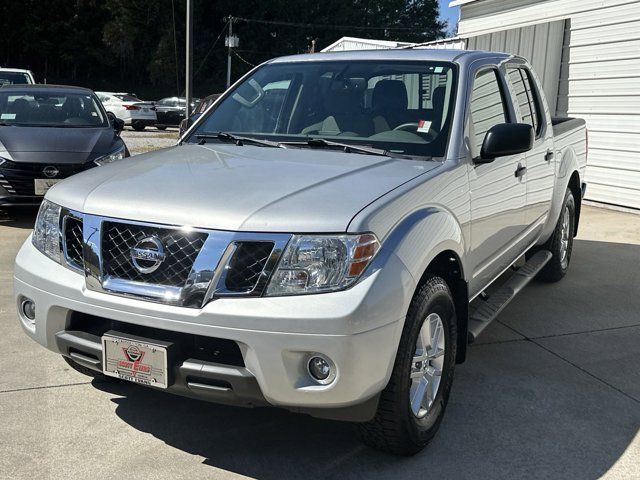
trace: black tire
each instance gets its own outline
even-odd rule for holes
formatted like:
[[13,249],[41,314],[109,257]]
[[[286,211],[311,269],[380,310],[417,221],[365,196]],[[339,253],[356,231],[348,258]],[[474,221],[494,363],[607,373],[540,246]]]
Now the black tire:
[[133,122],[132,127],[135,131],[141,131],[145,130],[146,125],[138,123],[134,123]]
[[78,372],[86,376],[107,380],[111,380],[112,378],[105,375],[101,373],[88,368],[83,366],[71,359],[65,356],[62,357],[68,365],[73,369]]
[[167,126],[160,126],[156,125],[156,127],[157,129],[162,131],[166,130]]
[[[567,189],[562,207],[557,224],[551,237],[543,248],[549,250],[552,254],[552,258],[537,276],[538,279],[547,282],[556,282],[562,279],[566,274],[568,270],[571,258],[575,228],[576,203],[572,191]],[[567,255],[563,255],[563,227],[565,216],[565,211],[568,212],[569,219],[568,223],[566,254]]]
[[[443,419],[454,375],[456,353],[457,335],[455,310],[452,295],[445,281],[438,276],[430,276],[418,290],[413,299],[407,315],[394,365],[393,371],[387,387],[382,392],[375,417],[369,422],[357,425],[357,433],[364,443],[374,448],[398,455],[413,455],[422,450],[434,437]],[[418,335],[427,316],[436,312],[442,321],[445,338],[445,353],[441,381],[433,403],[423,418],[418,418],[413,412],[409,404],[409,394],[411,386],[410,374]]]

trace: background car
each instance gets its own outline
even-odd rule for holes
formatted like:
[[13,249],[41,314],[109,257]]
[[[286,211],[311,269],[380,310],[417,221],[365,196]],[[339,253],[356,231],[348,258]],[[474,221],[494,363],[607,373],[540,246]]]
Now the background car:
[[29,70],[24,69],[4,68],[0,68],[0,86],[8,84],[34,84],[35,82],[32,72]]
[[[168,97],[162,99],[155,103],[157,119],[156,127],[160,130],[164,130],[169,126],[179,126],[182,120],[184,120],[186,111],[186,98],[182,97]],[[193,99],[192,106],[192,110],[196,109],[200,99]]]
[[107,92],[95,92],[102,103],[107,112],[111,112],[118,118],[124,121],[125,125],[130,125],[135,131],[142,131],[147,126],[153,125],[157,122],[157,118],[154,104],[151,102],[145,102],[136,97],[135,94]]
[[108,114],[92,90],[78,87],[42,85],[9,85],[0,88],[0,207],[18,205],[38,205],[49,188],[64,178],[88,169],[106,164],[129,156],[128,149],[118,134],[124,126],[122,121]]
[[223,94],[221,93],[215,93],[217,94],[212,94],[206,97],[201,100],[197,100],[195,107],[190,117],[189,122],[183,118],[179,125],[179,130],[180,136],[188,129],[189,125],[196,121],[209,106]]

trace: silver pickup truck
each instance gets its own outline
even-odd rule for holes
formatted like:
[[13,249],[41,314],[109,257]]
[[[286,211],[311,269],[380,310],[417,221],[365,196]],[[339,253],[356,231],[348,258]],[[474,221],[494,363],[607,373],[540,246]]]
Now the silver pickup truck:
[[537,76],[525,59],[500,53],[417,49],[299,55],[271,60],[249,72],[210,107],[174,147],[117,162],[79,174],[52,187],[40,208],[33,234],[16,255],[15,296],[19,319],[26,333],[83,373],[118,378],[198,399],[243,406],[276,406],[325,418],[353,421],[366,444],[398,454],[415,454],[433,438],[444,416],[456,364],[464,361],[467,347],[531,279],[558,281],[567,273],[583,195],[587,145],[584,120],[552,118]]

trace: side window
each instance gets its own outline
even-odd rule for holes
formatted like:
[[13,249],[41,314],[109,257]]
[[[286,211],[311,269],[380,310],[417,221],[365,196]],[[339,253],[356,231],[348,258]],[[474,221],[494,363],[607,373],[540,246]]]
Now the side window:
[[519,120],[520,122],[532,125],[537,136],[541,133],[542,120],[537,95],[533,87],[533,83],[527,70],[519,68],[508,69],[508,75],[510,83],[512,84],[515,96],[515,102],[518,104],[521,118]]
[[470,139],[473,157],[479,156],[485,136],[489,129],[498,124],[507,123],[507,116],[496,70],[488,69],[478,73],[474,81],[470,104]]

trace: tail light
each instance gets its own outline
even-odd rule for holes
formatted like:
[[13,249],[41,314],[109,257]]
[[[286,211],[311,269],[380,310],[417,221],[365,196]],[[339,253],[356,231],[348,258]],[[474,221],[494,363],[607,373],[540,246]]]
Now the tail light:
[[124,105],[124,108],[127,110],[138,110],[141,108],[135,105]]

